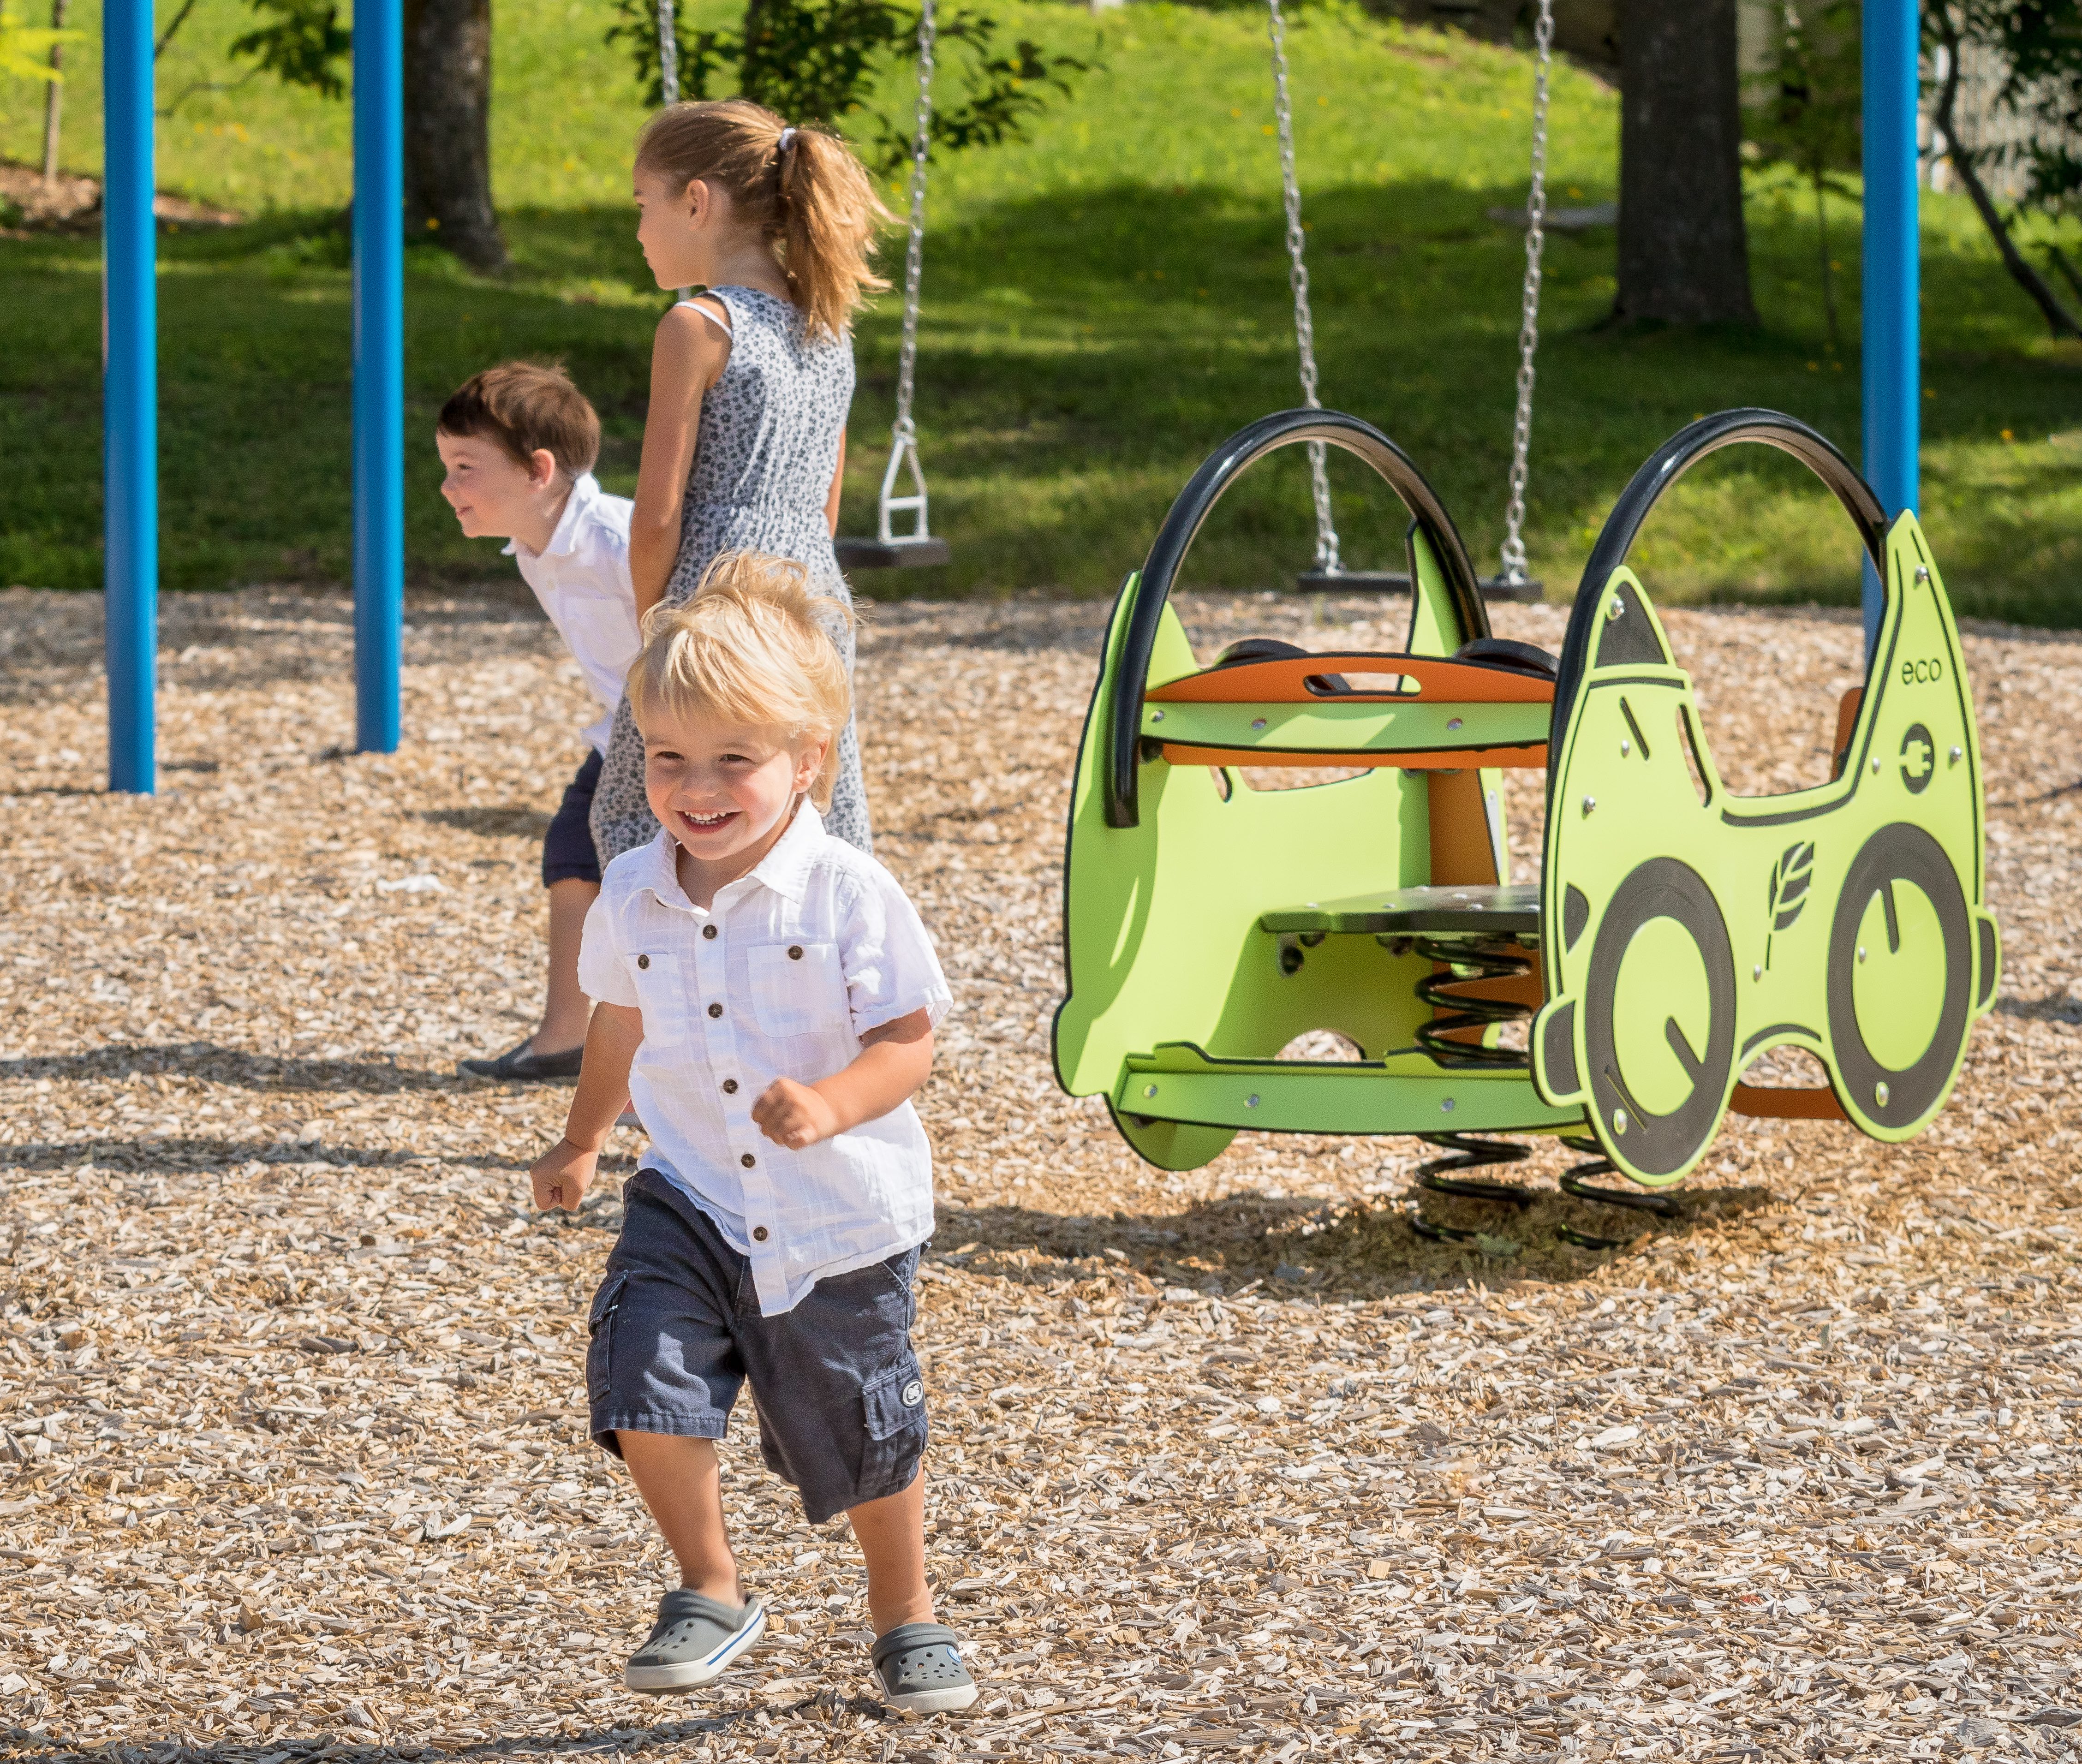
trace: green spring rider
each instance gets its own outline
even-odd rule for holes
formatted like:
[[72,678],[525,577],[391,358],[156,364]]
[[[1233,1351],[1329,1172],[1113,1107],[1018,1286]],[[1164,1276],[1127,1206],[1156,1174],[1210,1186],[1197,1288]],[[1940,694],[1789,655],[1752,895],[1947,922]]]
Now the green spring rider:
[[[1888,522],[1875,493],[1824,437],[1784,415],[1739,409],[1697,420],[1666,443],[1629,483],[1591,552],[1560,657],[1491,635],[1475,571],[1448,512],[1411,461],[1378,430],[1342,413],[1296,410],[1264,418],[1229,439],[1187,484],[1115,604],[1079,753],[1068,828],[1064,908],[1068,993],[1053,1025],[1056,1074],[1069,1094],[1104,1096],[1121,1135],[1148,1161],[1170,1171],[1205,1165],[1241,1130],[1421,1136],[1445,1151],[1418,1172],[1427,1189],[1522,1206],[1528,1190],[1464,1172],[1528,1155],[1486,1135],[1555,1134],[1592,1156],[1562,1182],[1581,1198],[1667,1212],[1727,1112],[1849,1121],[1877,1139],[1907,1139],[1942,1108],[2000,975],[1998,928],[1984,901],[1984,782],[1956,629],[1932,558],[1912,514]],[[1834,776],[1810,789],[1763,798],[1729,794],[1702,735],[1692,686],[1626,554],[1667,487],[1705,455],[1736,443],[1772,445],[1810,466],[1848,515],[1886,591],[1866,681],[1840,706]],[[1274,448],[1316,441],[1341,448],[1370,465],[1406,507],[1412,619],[1401,651],[1312,653],[1270,639],[1246,640],[1202,665],[1168,600],[1191,541],[1229,483]],[[1510,880],[1502,772],[1546,767],[1546,832],[1537,882]],[[1829,1075],[1826,1090],[1747,1086],[1744,1070],[1782,1045],[1812,1054]],[[1247,788],[1239,768],[1363,768],[1341,781],[1281,790]],[[1325,1029],[1355,1058],[1288,1058],[1300,1037]],[[1418,1215],[1414,1223],[1436,1238],[1477,1236]],[[1591,1185],[1586,1177],[1615,1172],[1640,1187]],[[1563,1230],[1597,1248],[1624,1240]]]

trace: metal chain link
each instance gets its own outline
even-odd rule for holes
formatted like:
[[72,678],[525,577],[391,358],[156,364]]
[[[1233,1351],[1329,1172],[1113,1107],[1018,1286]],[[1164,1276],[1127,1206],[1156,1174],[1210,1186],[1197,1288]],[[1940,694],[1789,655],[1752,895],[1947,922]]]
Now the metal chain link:
[[[1280,0],[1268,0],[1277,126],[1301,386],[1305,407],[1321,409],[1299,187],[1296,167],[1288,78]],[[1308,443],[1317,540],[1315,561],[1318,570],[1334,574],[1341,569],[1338,538],[1333,523],[1325,443]]]
[[1512,456],[1506,516],[1506,537],[1501,549],[1502,575],[1506,583],[1515,585],[1527,582],[1527,554],[1523,537],[1534,394],[1546,200],[1545,184],[1549,82],[1554,25],[1552,0],[1540,0],[1535,38],[1536,74],[1531,176],[1527,211],[1526,255]]
[[899,447],[916,441],[912,415],[922,268],[927,173],[937,27],[934,0],[922,0],[918,38],[918,95],[909,192],[909,228],[900,353],[892,444]]
[[680,94],[676,16],[676,0],[657,0],[657,14],[661,87],[664,105],[670,106],[678,103]]

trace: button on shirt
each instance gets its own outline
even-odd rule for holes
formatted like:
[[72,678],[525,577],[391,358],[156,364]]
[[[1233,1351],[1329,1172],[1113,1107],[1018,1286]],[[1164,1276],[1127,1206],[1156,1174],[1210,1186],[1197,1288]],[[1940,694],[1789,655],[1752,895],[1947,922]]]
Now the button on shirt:
[[584,739],[604,756],[628,671],[641,646],[628,558],[630,500],[605,494],[590,472],[575,480],[547,549],[538,554],[516,538],[506,548],[579,665],[606,715],[584,730]]
[[710,911],[694,907],[676,879],[675,845],[667,833],[610,862],[584,928],[579,975],[591,999],[639,1009],[644,1033],[630,1072],[631,1099],[652,1140],[646,1160],[689,1194],[750,1265],[762,1315],[787,1312],[822,1278],[879,1261],[925,1241],[934,1226],[929,1146],[912,1103],[799,1152],[773,1144],[752,1121],[752,1107],[777,1076],[811,1084],[837,1073],[859,1055],[862,1034],[923,1008],[937,1025],[952,999],[923,923],[895,879],[875,861],[828,833],[806,801],[781,839],[753,871],[719,890]]

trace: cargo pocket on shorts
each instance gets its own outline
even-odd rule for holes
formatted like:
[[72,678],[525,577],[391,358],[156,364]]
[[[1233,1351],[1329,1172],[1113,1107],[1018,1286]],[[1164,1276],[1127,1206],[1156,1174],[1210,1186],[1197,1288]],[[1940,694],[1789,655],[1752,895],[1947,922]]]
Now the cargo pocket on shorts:
[[602,1284],[593,1301],[588,1319],[589,1341],[586,1361],[587,1387],[589,1401],[596,1405],[608,1403],[612,1395],[611,1366],[613,1335],[618,1311],[630,1276],[628,1269],[612,1274]]
[[903,1492],[914,1477],[927,1440],[928,1424],[922,1378],[916,1359],[908,1356],[892,1368],[874,1377],[863,1387],[866,1429],[858,1501],[875,1499]]

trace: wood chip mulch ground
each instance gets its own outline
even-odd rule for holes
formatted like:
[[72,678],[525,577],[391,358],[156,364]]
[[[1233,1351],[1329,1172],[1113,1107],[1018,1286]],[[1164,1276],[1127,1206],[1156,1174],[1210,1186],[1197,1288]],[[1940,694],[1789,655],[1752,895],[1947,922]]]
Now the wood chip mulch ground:
[[[923,1107],[942,1172],[942,1214],[920,1287],[933,1412],[930,1552],[944,1611],[970,1638],[985,1695],[968,1716],[891,1719],[868,1695],[861,1570],[844,1523],[809,1528],[739,1427],[726,1455],[746,1576],[779,1615],[773,1640],[712,1693],[660,1704],[619,1687],[668,1567],[623,1476],[583,1438],[583,1312],[617,1219],[613,1181],[573,1220],[530,1213],[524,1170],[559,1123],[565,1092],[466,1087],[453,1061],[507,1046],[533,1021],[542,953],[537,848],[590,712],[546,624],[514,600],[423,600],[411,609],[403,751],[353,756],[348,607],[339,597],[263,590],[166,600],[160,795],[103,795],[99,602],[11,590],[0,605],[0,1758],[268,1763],[424,1758],[1465,1759],[2075,1757],[2082,1733],[2082,1515],[2077,1515],[2082,1189],[2076,1182],[2082,643],[2000,629],[1968,636],[1992,792],[1990,865],[2008,970],[1948,1114],[1918,1143],[1882,1147],[1840,1126],[1730,1120],[1683,1215],[1606,1254],[1569,1247],[1555,1226],[1604,1223],[1557,1194],[1513,1223],[1507,1254],[1428,1243],[1409,1226],[1412,1143],[1250,1137],[1191,1177],[1151,1171],[1050,1076],[1062,809],[1104,609],[1047,602],[883,607],[862,648],[863,737],[881,853],[921,903],[959,996]],[[1840,615],[1708,612],[1671,617],[1730,781],[1755,791],[1820,777],[1836,693],[1856,678],[1857,625]],[[1203,645],[1251,632],[1392,648],[1397,624],[1364,607],[1212,596],[1184,603]],[[1558,645],[1561,608],[1502,611],[1505,633]]]

